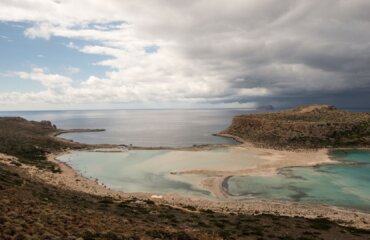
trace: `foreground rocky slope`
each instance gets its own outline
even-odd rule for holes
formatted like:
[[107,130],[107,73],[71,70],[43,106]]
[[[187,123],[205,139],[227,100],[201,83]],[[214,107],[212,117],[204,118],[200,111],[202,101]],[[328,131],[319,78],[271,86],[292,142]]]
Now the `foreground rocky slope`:
[[370,147],[370,113],[350,112],[339,110],[332,106],[326,105],[308,105],[289,110],[269,113],[245,115],[234,117],[231,126],[220,134],[223,135],[230,135],[242,140],[249,141],[257,145],[265,147],[282,148],[310,148],[333,147]]
[[185,209],[180,209],[156,203],[150,200],[128,199],[115,199],[98,197],[76,192],[59,189],[34,180],[19,168],[0,164],[0,239],[7,240],[35,239],[40,240],[69,239],[88,240],[101,239],[112,240],[165,239],[169,240],[214,239],[298,239],[302,240],[317,239],[368,239],[370,232],[365,230],[343,227],[324,219],[311,219],[266,215],[256,215],[224,214],[205,209],[197,209],[190,206]]

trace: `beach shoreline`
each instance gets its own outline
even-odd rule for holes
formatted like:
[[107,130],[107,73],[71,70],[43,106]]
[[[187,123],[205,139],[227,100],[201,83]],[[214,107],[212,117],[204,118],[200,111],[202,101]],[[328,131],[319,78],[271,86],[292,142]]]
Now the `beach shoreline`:
[[71,152],[71,150],[48,154],[47,159],[58,166],[61,170],[61,173],[53,173],[23,164],[19,167],[26,169],[30,176],[41,181],[61,188],[100,196],[111,197],[117,200],[132,199],[150,199],[158,203],[186,209],[189,206],[193,206],[198,209],[209,209],[216,212],[244,214],[269,214],[289,216],[293,217],[296,216],[311,218],[324,217],[343,225],[361,228],[370,229],[370,213],[363,212],[359,210],[343,208],[334,206],[280,201],[263,199],[246,199],[242,197],[233,197],[227,194],[224,188],[225,181],[228,177],[236,175],[240,176],[259,175],[271,175],[276,174],[278,169],[285,167],[308,166],[313,166],[321,164],[334,164],[338,162],[331,160],[328,154],[328,149],[297,151],[282,151],[278,150],[257,148],[248,143],[245,143],[231,147],[245,149],[249,151],[266,154],[265,158],[270,158],[270,162],[258,168],[229,172],[218,173],[202,171],[184,172],[179,174],[208,174],[210,181],[203,185],[204,188],[213,192],[217,198],[217,200],[206,199],[194,197],[187,197],[176,194],[136,193],[127,193],[110,189],[96,179],[87,178],[67,164],[56,159],[60,156]]

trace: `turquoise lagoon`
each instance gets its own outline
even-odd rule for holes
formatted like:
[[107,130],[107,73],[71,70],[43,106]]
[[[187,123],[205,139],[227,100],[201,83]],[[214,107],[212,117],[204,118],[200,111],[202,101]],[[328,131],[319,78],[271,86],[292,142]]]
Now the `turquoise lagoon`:
[[225,184],[226,189],[230,195],[241,197],[250,197],[279,200],[331,205],[343,207],[355,208],[367,211],[370,211],[370,151],[354,150],[347,151],[341,150],[336,150],[331,152],[331,157],[339,162],[338,164],[326,165],[322,165],[315,167],[298,167],[286,168],[279,170],[279,175],[270,177],[256,176],[238,176],[230,177]]
[[194,151],[166,150],[133,150],[122,152],[98,152],[78,151],[58,157],[60,161],[65,162],[86,177],[96,178],[110,188],[127,192],[175,193],[203,197],[213,197],[210,192],[202,188],[201,183],[207,176],[192,174],[176,174],[180,172],[195,170],[201,170],[216,171],[220,170],[227,171],[236,171],[240,169],[250,168],[256,165],[260,159],[259,155],[246,153],[243,149],[233,148],[219,148],[214,150]]
[[[213,150],[195,151],[163,150],[135,150],[117,153],[105,152],[91,152],[79,151],[61,156],[59,160],[67,163],[87,177],[96,178],[112,189],[128,192],[146,192],[163,194],[168,193],[175,193],[186,196],[195,196],[215,199],[212,193],[203,188],[201,182],[208,176],[189,174],[175,174],[179,172],[194,170],[213,170],[234,171],[240,169],[252,168],[261,161],[260,156],[247,153],[237,148],[222,148]],[[360,209],[366,211],[370,211],[370,151],[353,150],[343,151],[337,150],[330,153],[331,157],[338,161],[338,164],[324,165],[313,167],[296,167],[280,169],[276,176],[233,176],[226,179],[224,183],[224,189],[232,196],[239,200],[254,198],[261,199],[268,199],[330,205]]]

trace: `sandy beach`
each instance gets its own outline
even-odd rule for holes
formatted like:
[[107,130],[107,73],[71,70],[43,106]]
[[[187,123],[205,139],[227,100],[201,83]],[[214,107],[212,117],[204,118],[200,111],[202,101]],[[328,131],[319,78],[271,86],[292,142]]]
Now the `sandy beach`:
[[[144,199],[150,198],[156,202],[182,208],[185,208],[190,205],[200,209],[209,209],[219,212],[227,212],[253,214],[273,214],[289,216],[300,216],[309,218],[326,217],[343,225],[351,226],[370,229],[370,214],[355,210],[323,205],[314,205],[298,203],[273,201],[272,200],[242,199],[235,197],[228,196],[223,189],[223,183],[226,178],[230,176],[263,175],[271,175],[276,174],[279,168],[294,166],[311,166],[321,164],[330,164],[335,163],[328,155],[328,149],[293,151],[282,151],[270,149],[257,148],[248,143],[244,143],[233,147],[239,150],[259,155],[264,161],[252,168],[235,171],[217,171],[195,170],[177,173],[180,174],[198,174],[210,176],[202,184],[204,188],[210,190],[217,196],[217,200],[211,200],[192,197],[186,197],[174,194],[154,195],[151,193],[127,193],[111,190],[105,186],[96,179],[90,179],[82,176],[68,165],[57,160],[58,156],[68,153],[69,152],[62,152],[48,155],[48,160],[58,165],[62,172],[60,173],[53,173],[33,167],[25,165],[21,165],[32,177],[55,186],[76,191],[84,192],[89,194],[112,197],[118,200],[133,198]],[[1,161],[7,164],[11,164],[17,159],[4,155],[0,156]]]

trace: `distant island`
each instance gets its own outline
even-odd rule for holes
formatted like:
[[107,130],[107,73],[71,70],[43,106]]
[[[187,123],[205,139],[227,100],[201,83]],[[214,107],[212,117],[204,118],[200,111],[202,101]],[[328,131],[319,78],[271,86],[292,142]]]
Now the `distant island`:
[[261,105],[256,108],[258,110],[274,110],[275,108],[271,105]]
[[288,110],[268,113],[252,114],[238,116],[234,117],[231,126],[218,135],[232,137],[240,141],[248,141],[257,146],[283,149],[337,147],[370,147],[370,113],[352,112],[340,110],[333,106],[312,104],[314,105],[307,105]]

